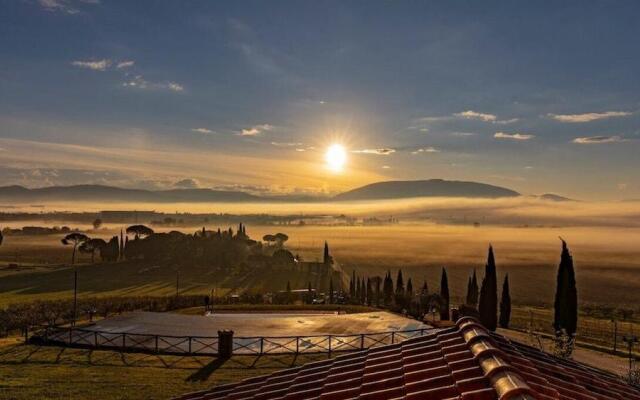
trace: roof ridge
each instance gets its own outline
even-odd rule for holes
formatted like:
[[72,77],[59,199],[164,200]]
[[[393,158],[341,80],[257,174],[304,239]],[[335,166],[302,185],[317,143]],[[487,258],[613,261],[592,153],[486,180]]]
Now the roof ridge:
[[488,330],[483,326],[475,318],[469,317],[464,317],[455,322],[460,334],[464,340],[474,357],[478,362],[484,374],[488,379],[498,395],[499,400],[531,400],[539,398],[538,393],[530,387],[524,378],[518,373],[516,368],[508,362],[508,355],[499,348],[495,343]]

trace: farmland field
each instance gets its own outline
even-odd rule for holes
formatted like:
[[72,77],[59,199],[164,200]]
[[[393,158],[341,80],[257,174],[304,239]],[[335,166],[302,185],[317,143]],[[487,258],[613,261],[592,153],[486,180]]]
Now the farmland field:
[[[394,274],[401,268],[405,276],[413,279],[416,288],[426,279],[431,290],[437,290],[441,268],[446,266],[449,276],[449,284],[454,300],[463,298],[468,276],[474,267],[481,277],[488,245],[493,244],[496,255],[499,280],[508,272],[514,304],[547,306],[551,305],[560,250],[559,235],[568,241],[576,266],[580,304],[608,307],[637,308],[640,288],[640,228],[602,227],[477,227],[430,224],[402,224],[391,226],[368,227],[322,226],[248,226],[248,235],[258,238],[267,233],[282,231],[290,236],[287,247],[307,260],[321,259],[324,239],[328,241],[333,256],[347,274],[354,270],[361,276],[383,275],[388,269]],[[70,295],[72,270],[64,264],[70,260],[70,249],[59,244],[59,236],[7,236],[0,250],[0,304]],[[125,263],[88,265],[88,255],[82,255],[79,286],[82,296],[148,294],[165,295],[175,293],[176,270],[167,268],[151,269]],[[270,273],[269,280],[257,273],[222,277],[204,268],[180,270],[181,294],[209,293],[214,288],[221,294],[230,291],[242,291],[250,287],[256,290],[282,290],[286,281],[291,280],[292,287],[305,288],[307,283],[306,276],[286,273]],[[108,230],[101,230],[97,236],[108,237],[120,231],[112,227]],[[197,227],[180,228],[188,232],[195,231]]]

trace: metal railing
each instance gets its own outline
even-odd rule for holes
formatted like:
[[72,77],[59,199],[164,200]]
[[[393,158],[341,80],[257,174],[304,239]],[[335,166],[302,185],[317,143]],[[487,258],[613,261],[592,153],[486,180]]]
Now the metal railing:
[[[180,336],[100,331],[71,327],[44,327],[39,330],[32,331],[31,340],[42,344],[72,347],[91,348],[135,352],[145,352],[162,354],[218,356],[219,336]],[[433,328],[420,328],[416,329],[356,334],[337,335],[333,334],[304,336],[273,336],[233,337],[233,354],[240,355],[327,353],[362,350],[374,347],[391,344],[428,334]]]

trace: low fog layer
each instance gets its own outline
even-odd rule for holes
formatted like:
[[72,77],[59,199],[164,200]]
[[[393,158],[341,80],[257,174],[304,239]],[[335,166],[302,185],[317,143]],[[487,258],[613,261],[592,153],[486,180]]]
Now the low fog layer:
[[640,201],[614,202],[587,202],[546,200],[534,197],[519,197],[515,198],[491,199],[425,198],[352,202],[258,203],[118,203],[56,202],[34,205],[26,204],[0,205],[0,211],[7,213],[24,212],[34,213],[59,211],[96,212],[103,210],[151,210],[168,213],[224,213],[244,215],[257,214],[320,216],[337,216],[344,215],[357,218],[370,217],[397,217],[401,223],[432,221],[436,223],[461,224],[536,226],[595,226],[640,227]]

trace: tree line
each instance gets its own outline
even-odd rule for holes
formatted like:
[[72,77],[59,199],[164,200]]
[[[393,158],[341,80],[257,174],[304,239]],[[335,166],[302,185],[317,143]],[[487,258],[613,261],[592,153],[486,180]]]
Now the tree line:
[[[430,292],[426,281],[415,291],[411,277],[405,282],[402,270],[398,270],[394,283],[390,270],[383,277],[360,277],[353,271],[349,282],[348,299],[349,303],[388,308],[393,311],[406,313],[422,320],[428,313],[438,311],[441,320],[450,320],[450,297],[447,270],[442,267],[439,292]],[[479,286],[475,268],[468,280],[465,301],[456,309],[460,316],[475,316],[488,329],[495,331],[498,327],[509,328],[511,314],[511,293],[509,275],[505,275],[499,297],[496,262],[493,247],[489,246],[487,258],[484,269],[484,275]],[[554,299],[554,317],[553,326],[557,337],[566,340],[572,347],[577,329],[578,310],[576,280],[573,260],[566,242],[562,240],[561,258],[557,274],[557,281]]]

